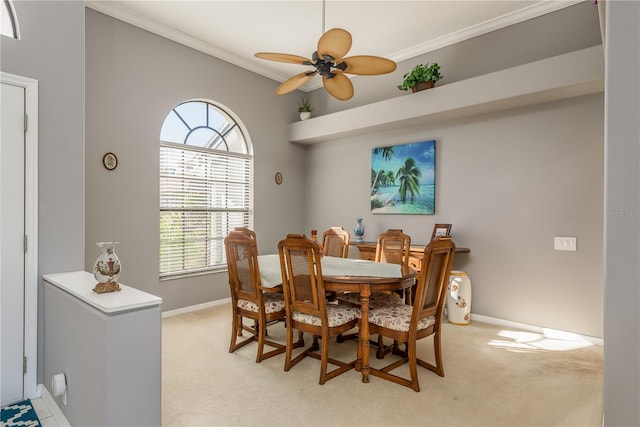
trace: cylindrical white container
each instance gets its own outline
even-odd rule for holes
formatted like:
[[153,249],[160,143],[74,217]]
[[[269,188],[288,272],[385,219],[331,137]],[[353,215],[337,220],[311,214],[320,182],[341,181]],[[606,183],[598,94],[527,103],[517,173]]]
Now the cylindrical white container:
[[461,325],[469,325],[471,316],[471,300],[472,296],[471,281],[466,272],[462,271],[451,271],[449,281],[447,292],[447,303],[448,319],[450,323]]
[[52,378],[52,385],[51,394],[54,396],[60,396],[66,392],[66,376],[62,373],[58,373],[60,374],[55,374]]

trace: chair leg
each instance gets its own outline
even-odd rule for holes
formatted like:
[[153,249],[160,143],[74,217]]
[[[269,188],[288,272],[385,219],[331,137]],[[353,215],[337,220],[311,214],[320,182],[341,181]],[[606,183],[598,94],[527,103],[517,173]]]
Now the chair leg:
[[254,321],[254,327],[257,328],[258,340],[258,346],[256,359],[256,363],[259,363],[262,359],[264,350],[266,331],[266,323],[262,322]]
[[444,372],[442,358],[442,352],[440,336],[440,331],[437,331],[434,335],[434,344],[435,356],[436,366],[437,372],[439,376],[444,377]]
[[420,390],[418,379],[417,366],[417,355],[416,353],[417,349],[417,345],[415,340],[408,343],[408,359],[410,375],[410,386],[414,391],[419,392]]
[[384,340],[382,335],[378,335],[377,349],[376,354],[376,358],[379,359],[383,359],[388,352],[389,351],[385,351],[384,344]]
[[421,366],[433,372],[442,377],[445,377],[442,358],[442,351],[440,339],[440,333],[438,330],[434,335],[434,342],[435,362],[435,366],[427,362],[417,358],[417,363]]
[[394,354],[398,354],[403,355],[398,352],[399,348],[398,346],[398,342],[394,340],[393,344],[388,346],[384,346],[383,336],[379,335],[378,339],[376,355],[376,359],[384,359],[385,356],[390,353]]
[[[328,362],[329,354],[328,353],[329,339],[323,337],[321,347],[321,367],[319,384],[322,385],[326,382]],[[316,338],[314,335],[314,339]]]
[[237,316],[237,324],[236,322],[237,330],[237,336],[240,337],[243,335],[243,323],[242,316],[238,315]]
[[231,340],[229,350],[230,354],[231,353],[235,350],[236,341],[238,333],[242,334],[241,333],[241,329],[238,329],[238,318],[239,316],[234,313],[232,317],[233,317],[232,321]]
[[289,371],[291,367],[292,354],[293,350],[293,331],[291,325],[287,323],[286,327],[287,331],[287,336],[285,356],[285,364],[284,371]]

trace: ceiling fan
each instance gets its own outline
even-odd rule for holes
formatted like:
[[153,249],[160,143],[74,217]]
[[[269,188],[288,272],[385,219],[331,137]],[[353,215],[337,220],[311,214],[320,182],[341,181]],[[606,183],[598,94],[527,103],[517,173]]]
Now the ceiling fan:
[[300,73],[283,82],[276,90],[274,94],[283,95],[300,87],[318,75],[322,76],[324,87],[331,95],[340,100],[348,100],[354,95],[354,89],[350,79],[344,74],[365,75],[378,75],[393,72],[396,68],[396,63],[388,59],[376,56],[366,55],[361,55],[344,58],[352,44],[352,38],[349,32],[340,28],[334,28],[324,32],[324,0],[323,3],[323,33],[318,42],[317,49],[312,55],[311,59],[296,55],[281,53],[260,52],[255,54],[256,57],[268,60],[312,66],[313,70]]

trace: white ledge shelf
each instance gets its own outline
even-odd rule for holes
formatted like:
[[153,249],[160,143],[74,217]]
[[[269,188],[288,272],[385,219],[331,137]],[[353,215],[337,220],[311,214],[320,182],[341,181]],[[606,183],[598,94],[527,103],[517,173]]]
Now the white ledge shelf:
[[289,124],[289,141],[301,144],[312,144],[421,124],[436,123],[449,120],[590,94],[604,92],[604,55],[602,45],[588,48],[456,82],[413,94],[401,96],[303,121]]
[[95,293],[92,289],[96,285],[97,281],[92,274],[84,271],[73,271],[75,272],[57,273],[43,275],[43,279],[49,283],[73,295],[88,304],[109,315],[127,311],[145,308],[159,305],[163,302],[161,298],[134,288],[119,283],[121,291],[99,294]]

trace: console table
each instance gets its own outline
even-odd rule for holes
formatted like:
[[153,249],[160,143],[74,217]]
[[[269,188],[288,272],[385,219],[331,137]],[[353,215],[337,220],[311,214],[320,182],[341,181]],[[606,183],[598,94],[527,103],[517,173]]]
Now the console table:
[[[377,246],[377,242],[361,242],[363,243],[350,242],[350,245],[357,247],[359,251],[359,258],[366,260],[374,260]],[[416,246],[412,245],[410,248],[409,266],[420,272],[425,246]],[[456,254],[469,253],[471,249],[462,247],[456,247],[455,252]]]

